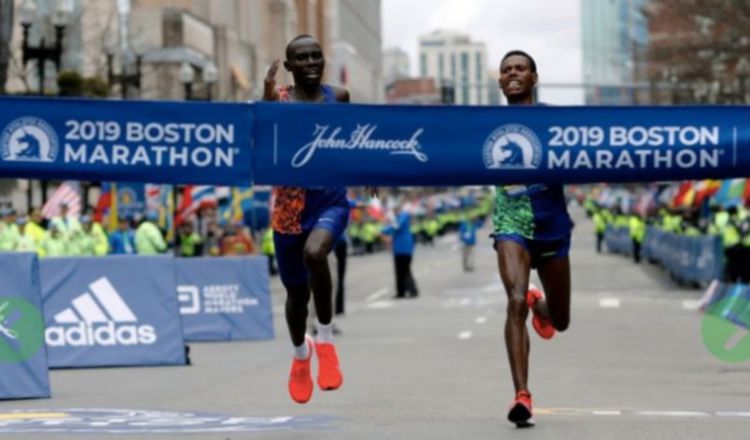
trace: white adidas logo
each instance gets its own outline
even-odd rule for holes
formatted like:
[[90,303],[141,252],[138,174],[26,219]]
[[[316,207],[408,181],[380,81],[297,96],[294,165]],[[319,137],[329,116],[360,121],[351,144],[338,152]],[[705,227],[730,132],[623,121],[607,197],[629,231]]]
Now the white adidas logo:
[[78,346],[114,346],[121,345],[130,346],[142,344],[149,345],[156,343],[157,337],[154,327],[149,325],[137,325],[138,319],[106,277],[102,277],[89,285],[92,294],[87,292],[72,300],[72,306],[54,315],[54,321],[61,326],[48,326],[45,332],[46,344],[51,347]]

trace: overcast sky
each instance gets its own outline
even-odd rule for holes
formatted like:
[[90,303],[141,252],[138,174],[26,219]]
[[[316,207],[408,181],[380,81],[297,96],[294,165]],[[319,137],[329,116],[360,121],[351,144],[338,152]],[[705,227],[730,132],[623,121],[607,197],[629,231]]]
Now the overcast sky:
[[580,21],[580,0],[382,0],[384,48],[399,46],[410,54],[412,73],[416,75],[418,67],[418,37],[437,29],[449,29],[468,34],[473,41],[483,42],[487,45],[488,65],[497,65],[503,54],[512,49],[521,49],[530,53],[536,60],[540,76],[540,83],[549,83],[550,87],[540,87],[540,99],[550,104],[583,104],[583,94],[581,90],[552,87],[553,84],[580,84],[582,80]]

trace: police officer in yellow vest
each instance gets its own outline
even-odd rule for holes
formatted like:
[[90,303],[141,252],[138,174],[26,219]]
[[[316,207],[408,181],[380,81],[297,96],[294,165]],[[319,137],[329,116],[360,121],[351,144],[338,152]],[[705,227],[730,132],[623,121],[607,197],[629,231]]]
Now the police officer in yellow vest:
[[277,269],[275,263],[275,247],[273,239],[273,229],[270,227],[268,227],[263,234],[261,243],[262,253],[267,256],[269,265],[269,273],[273,276],[277,274]]
[[742,251],[740,231],[737,223],[738,219],[737,215],[738,211],[736,207],[732,206],[727,211],[729,216],[728,220],[724,226],[720,231],[724,248],[726,265],[727,281],[733,283],[739,282],[742,271]]
[[646,222],[636,213],[630,215],[629,224],[629,231],[633,246],[633,259],[636,264],[640,264],[641,254],[641,246],[646,234]]
[[601,253],[603,240],[607,225],[607,222],[603,210],[599,208],[595,208],[592,215],[595,228],[596,236],[596,249],[597,253]]

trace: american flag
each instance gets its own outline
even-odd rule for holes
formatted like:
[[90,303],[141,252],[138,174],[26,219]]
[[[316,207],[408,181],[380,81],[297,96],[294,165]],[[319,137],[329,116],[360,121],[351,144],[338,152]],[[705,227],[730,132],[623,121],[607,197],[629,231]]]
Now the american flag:
[[60,204],[68,204],[68,217],[78,217],[81,212],[81,204],[80,185],[74,181],[64,181],[53,194],[51,198],[46,202],[42,209],[42,216],[48,220],[60,214]]

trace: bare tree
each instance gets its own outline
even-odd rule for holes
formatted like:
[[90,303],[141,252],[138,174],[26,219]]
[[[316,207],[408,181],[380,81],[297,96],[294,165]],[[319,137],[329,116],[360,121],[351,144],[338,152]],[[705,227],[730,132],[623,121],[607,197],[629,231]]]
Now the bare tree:
[[10,55],[10,44],[12,36],[12,32],[14,5],[14,0],[0,0],[0,94],[5,94],[5,85],[7,78],[7,73]]
[[669,81],[674,84],[681,101],[694,100],[709,102],[744,102],[747,94],[745,83],[750,70],[750,0],[651,0],[646,12],[649,20],[650,39],[648,52],[649,64],[649,76],[652,81]]

